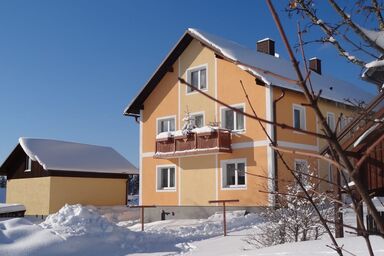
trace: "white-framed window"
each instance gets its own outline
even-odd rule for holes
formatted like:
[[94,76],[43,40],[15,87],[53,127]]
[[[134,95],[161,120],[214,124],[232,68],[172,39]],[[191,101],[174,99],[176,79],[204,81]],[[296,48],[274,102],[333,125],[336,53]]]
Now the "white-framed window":
[[295,104],[293,106],[293,127],[299,129],[306,130],[306,118],[305,107]]
[[[245,119],[244,115],[234,111],[232,109],[226,108],[222,108],[221,111],[221,126],[224,128],[235,131],[244,131],[245,129]],[[235,105],[231,107],[233,107],[243,112],[245,111],[244,104],[239,104],[241,105]]]
[[31,172],[32,168],[32,159],[28,156],[26,156],[25,165],[25,172]]
[[237,188],[241,189],[246,188],[246,159],[232,159],[230,160],[225,160],[221,161],[222,177],[222,188],[225,189],[237,189]]
[[[305,183],[306,182],[309,180],[309,176],[305,175],[306,174],[308,174],[308,164],[307,160],[299,159],[295,159],[294,162],[294,169],[297,173],[296,174],[301,180],[301,181]],[[302,174],[303,172],[304,174]]]
[[334,113],[328,112],[327,115],[327,123],[331,130],[334,131],[335,131],[335,117]]
[[156,190],[159,191],[174,191],[176,188],[176,167],[173,165],[167,166],[169,165],[165,166],[161,165],[163,166],[157,166],[156,169],[157,174],[156,175],[157,179]]
[[191,117],[193,118],[193,123],[194,121],[195,126],[199,128],[204,126],[205,125],[204,118],[204,113],[202,112],[198,112],[200,113],[191,113]]
[[[333,167],[331,163],[328,163],[328,180],[331,184],[332,183],[334,182],[334,178]],[[332,184],[329,185],[332,186]]]
[[[201,65],[203,66],[194,67],[190,69],[187,70],[187,81],[192,85],[201,90],[207,90],[208,88],[207,69],[207,65]],[[187,94],[190,93],[192,93],[194,91],[191,87],[187,86]]]
[[158,118],[157,121],[157,134],[164,132],[168,132],[175,131],[175,116],[169,116],[171,117],[166,117]]

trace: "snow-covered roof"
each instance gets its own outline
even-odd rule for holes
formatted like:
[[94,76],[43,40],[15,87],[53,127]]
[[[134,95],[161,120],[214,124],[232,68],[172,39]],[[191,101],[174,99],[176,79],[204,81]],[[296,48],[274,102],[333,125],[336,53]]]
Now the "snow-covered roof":
[[19,143],[25,152],[31,159],[40,163],[44,169],[53,171],[56,170],[65,171],[103,173],[130,174],[138,174],[138,169],[111,147],[100,146],[55,140],[47,139],[25,138],[19,138]]
[[[195,29],[190,29],[187,30],[193,37],[201,41],[223,55],[225,57],[233,61],[241,68],[262,79],[267,84],[285,88],[297,91],[302,91],[299,86],[286,80],[297,80],[296,74],[290,62],[281,58],[277,58],[268,54],[257,52],[256,50],[247,48],[235,42]],[[322,90],[321,97],[327,99],[347,104],[351,104],[345,100],[347,99],[354,100],[352,99],[362,100],[368,103],[374,96],[354,85],[344,81],[339,80],[330,76],[322,75],[312,72],[311,75],[311,81],[315,92]],[[281,77],[289,78],[283,80]]]
[[0,214],[3,213],[8,213],[24,211],[26,210],[25,206],[21,204],[10,204],[0,203]]

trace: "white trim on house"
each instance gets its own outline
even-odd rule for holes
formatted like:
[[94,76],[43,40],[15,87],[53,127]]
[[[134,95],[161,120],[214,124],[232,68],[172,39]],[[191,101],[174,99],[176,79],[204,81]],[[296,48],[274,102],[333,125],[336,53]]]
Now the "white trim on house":
[[177,130],[176,123],[176,115],[172,115],[168,116],[163,116],[156,118],[156,135],[159,134],[159,126],[158,128],[159,121],[168,119],[172,119],[173,118],[174,120],[175,130]]
[[[156,174],[156,180],[155,184],[156,192],[176,192],[177,190],[177,176],[176,178],[177,173],[177,169],[175,164],[166,164],[164,165],[156,165],[156,170],[155,168]],[[174,187],[159,189],[159,170],[162,168],[169,168],[167,169],[174,168],[175,170],[175,174]],[[170,172],[168,172],[168,182],[170,182]]]
[[140,110],[139,127],[139,137],[140,135],[139,144],[139,150],[140,154],[139,159],[139,198],[139,205],[142,205],[143,185],[143,180],[142,182],[143,174],[143,133],[143,123],[142,118],[143,120],[143,110]]
[[[217,79],[217,59],[215,56],[214,61],[214,69],[215,67],[214,73],[215,75],[214,80],[214,94],[216,99],[218,98],[218,94]],[[218,104],[215,100],[214,105],[215,110],[214,115],[214,121],[216,122],[218,121],[217,114],[218,108]]]
[[26,166],[25,170],[23,171],[26,172],[31,172],[32,168],[32,160],[27,154],[26,156],[27,158],[25,162]]
[[[208,80],[208,72],[209,72],[208,68],[208,64],[207,63],[201,65],[190,67],[186,70],[186,78],[187,82],[191,84],[190,75],[191,72],[203,69],[205,68],[206,72],[206,88],[204,89],[200,89],[200,74],[199,73],[198,89],[199,89],[202,91],[208,91],[209,85]],[[193,91],[189,92],[188,91],[190,87],[186,85],[186,95],[190,95],[199,93],[197,91]]]
[[[221,190],[247,190],[247,159],[245,158],[238,158],[234,159],[220,160],[221,180]],[[233,185],[227,186],[229,187],[224,186],[224,177],[226,177],[226,173],[224,176],[224,168],[227,164],[231,164],[229,163],[233,163],[237,164],[240,163],[244,163],[244,171],[245,185]],[[237,179],[237,177],[234,178]]]
[[[295,116],[294,112],[295,110],[299,110],[300,112],[300,129],[305,130],[307,130],[306,121],[306,109],[305,107],[298,104],[292,104],[292,126],[295,127]],[[294,131],[292,132],[302,134],[301,132]]]
[[218,167],[219,169],[218,162],[218,154],[216,154],[215,157],[215,200],[218,200],[218,196],[219,190],[218,185],[219,187],[218,182],[218,177],[219,179],[218,172]]
[[[225,121],[223,115],[223,111],[228,110],[230,109],[224,106],[221,106],[220,109],[220,126],[221,128],[225,128],[225,122],[222,121]],[[244,120],[243,121],[244,128],[240,130],[237,130],[235,129],[231,131],[235,133],[241,134],[246,132],[246,116],[243,115]],[[239,107],[241,107],[243,108],[243,112],[246,112],[245,103],[236,103],[238,104],[233,104],[229,106],[236,108]],[[236,114],[234,117],[234,126],[236,123]]]
[[[268,191],[271,192],[275,192],[274,189],[274,183],[273,181],[275,177],[276,168],[275,166],[275,162],[274,158],[275,158],[274,150],[268,146],[267,149],[267,159],[268,177],[270,178],[267,183],[268,185]],[[266,119],[272,121],[273,119],[273,88],[272,86],[268,86],[265,90],[266,90]],[[266,124],[266,129],[268,134],[272,139],[274,135],[273,132],[273,128],[272,124]],[[273,207],[276,203],[275,200],[275,196],[271,193],[269,193],[268,197],[269,205]],[[264,144],[269,145],[269,140],[265,140]]]
[[315,151],[317,152],[319,151],[319,147],[316,145],[305,144],[289,142],[287,141],[277,141],[277,144],[282,147],[285,147],[299,149],[311,151]]
[[178,168],[177,166],[178,172],[178,205],[181,206],[181,170],[182,172],[181,165],[181,160],[179,157],[178,162]]
[[[181,120],[180,116],[181,108],[181,88],[182,86],[180,80],[178,80],[178,114],[177,112],[178,117],[178,121],[177,130],[179,130],[181,125]],[[181,54],[178,59],[178,77],[181,77],[181,69],[180,71],[181,65]]]
[[[335,114],[332,112],[327,112],[326,120],[328,125],[333,132],[335,132],[336,127]],[[331,121],[332,123],[332,128],[329,122],[329,117],[332,121]]]
[[232,149],[238,149],[249,148],[253,148],[267,146],[271,143],[267,140],[259,140],[257,141],[244,142],[238,143],[232,143],[231,146]]

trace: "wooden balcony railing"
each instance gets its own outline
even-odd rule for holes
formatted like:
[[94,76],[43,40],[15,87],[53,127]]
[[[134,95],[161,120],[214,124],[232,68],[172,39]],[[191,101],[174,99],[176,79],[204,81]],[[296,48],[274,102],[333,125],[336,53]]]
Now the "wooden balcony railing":
[[172,136],[166,137],[156,138],[156,149],[155,158],[171,158],[181,156],[187,156],[199,154],[214,153],[224,152],[231,153],[231,133],[229,130],[217,128],[210,131],[203,131],[197,129],[186,135],[184,135],[179,131],[174,132]]

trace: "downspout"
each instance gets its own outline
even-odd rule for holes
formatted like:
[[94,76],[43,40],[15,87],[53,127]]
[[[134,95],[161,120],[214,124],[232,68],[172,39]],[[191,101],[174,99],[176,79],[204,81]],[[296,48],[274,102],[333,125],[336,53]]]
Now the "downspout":
[[[274,179],[273,182],[274,192],[277,192],[278,190],[278,158],[276,150],[275,149],[273,154],[274,158],[274,166],[273,175]],[[281,89],[281,94],[277,99],[273,100],[273,122],[276,123],[277,119],[277,115],[276,110],[277,102],[281,100],[285,95],[285,90],[283,89]],[[272,143],[275,146],[277,146],[277,126],[273,124]],[[277,196],[277,194],[275,194],[275,200],[273,201],[277,202],[276,198]],[[275,206],[276,208],[276,204],[275,202]]]

